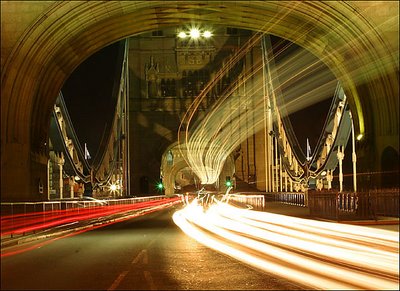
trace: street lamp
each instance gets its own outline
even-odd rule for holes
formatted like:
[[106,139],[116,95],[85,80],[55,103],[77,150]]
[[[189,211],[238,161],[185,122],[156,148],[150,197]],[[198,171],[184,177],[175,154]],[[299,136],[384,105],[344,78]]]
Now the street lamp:
[[113,192],[117,190],[117,185],[116,184],[112,184],[110,187],[110,190]]
[[[353,173],[353,184],[354,192],[357,192],[357,179],[356,174],[357,176],[356,166],[357,156],[356,158],[355,139],[355,135],[354,124],[351,112],[350,113],[351,125],[352,143],[352,155]],[[363,136],[364,135],[360,134],[357,137],[358,142]]]
[[209,31],[207,30],[203,32],[203,36],[206,38],[210,38],[212,35],[213,34]]
[[187,36],[185,32],[182,31],[178,33],[178,37],[182,39],[186,38]]
[[192,28],[189,33],[191,37],[191,38],[196,39],[200,37],[200,33],[199,29],[195,28]]
[[196,27],[192,27],[189,31],[183,31],[183,30],[178,32],[177,37],[181,39],[186,39],[184,38],[190,37],[190,39],[195,40],[199,39],[202,37],[206,39],[210,38],[213,35],[211,31],[209,30],[205,30],[203,31]]

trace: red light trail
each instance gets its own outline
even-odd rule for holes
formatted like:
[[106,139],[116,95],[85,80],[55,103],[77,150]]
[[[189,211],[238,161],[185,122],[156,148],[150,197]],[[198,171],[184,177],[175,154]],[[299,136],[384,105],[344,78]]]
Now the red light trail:
[[[164,199],[137,203],[133,204],[123,205],[101,206],[89,209],[76,209],[23,214],[11,215],[5,216],[1,218],[2,231],[1,235],[21,233],[36,230],[41,230],[56,226],[62,225],[69,222],[70,223],[88,220],[88,219],[104,217],[115,214],[126,214],[117,220],[107,221],[99,225],[90,225],[82,229],[76,229],[69,233],[65,234],[59,233],[56,237],[28,246],[22,246],[21,248],[6,250],[2,250],[1,257],[5,257],[14,255],[39,248],[49,244],[57,240],[72,236],[98,228],[123,221],[131,218],[140,216],[151,213],[182,202],[180,197]],[[20,227],[16,227],[12,223],[13,219],[19,220],[24,218],[28,220],[29,227],[20,222],[18,223]],[[45,214],[51,219],[51,222],[43,223],[41,217]],[[137,211],[130,215],[131,210],[146,210],[143,212]],[[8,229],[4,232],[3,225]],[[93,213],[88,213],[93,211]]]
[[160,206],[165,204],[169,204],[174,202],[181,201],[181,198],[172,198],[150,201],[136,203],[132,204],[112,205],[98,206],[90,208],[77,208],[64,210],[48,211],[36,212],[20,214],[1,216],[1,237],[11,235],[22,234],[46,229],[67,224],[75,223],[86,220],[104,217],[116,214],[126,213],[133,210],[138,210]]

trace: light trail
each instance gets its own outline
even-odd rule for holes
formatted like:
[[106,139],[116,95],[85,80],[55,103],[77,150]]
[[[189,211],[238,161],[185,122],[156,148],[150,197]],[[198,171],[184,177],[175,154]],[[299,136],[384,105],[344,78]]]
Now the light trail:
[[[201,103],[207,95],[218,83],[229,70],[242,59],[246,56],[246,55],[260,40],[263,34],[261,33],[256,33],[234,54],[216,74],[214,78],[207,83],[205,87],[190,106],[184,116],[178,130],[180,133],[182,126],[186,131],[185,139],[183,143],[178,135],[178,143],[185,144],[187,151],[186,153],[181,152],[186,161],[199,178],[202,184],[212,184],[216,182],[227,157],[234,148],[239,144],[241,140],[245,140],[249,134],[244,136],[236,137],[231,140],[227,137],[227,123],[222,123],[217,119],[217,123],[223,126],[219,129],[213,128],[209,130],[201,124],[196,127],[200,130],[193,134],[193,128],[190,128],[190,124],[195,113]],[[275,18],[269,26],[271,27],[280,23],[285,16],[289,14],[291,10],[295,9],[299,3],[293,3],[292,7],[286,11],[286,13],[279,18]],[[229,97],[236,96],[236,94],[222,94],[219,98],[220,105],[223,100]],[[213,114],[207,114],[210,116],[222,116],[228,112],[225,109]],[[253,123],[253,126],[257,126],[262,125],[262,120]],[[248,119],[239,118],[242,122],[237,124],[237,126],[243,126],[243,121]],[[231,84],[230,88],[237,88],[237,85]],[[216,124],[214,120],[208,124]],[[243,103],[243,100],[239,100],[239,104]],[[247,96],[252,97],[254,93]],[[237,105],[236,110],[241,107]],[[299,33],[300,36],[306,33]],[[246,117],[249,114],[245,112]]]
[[67,224],[76,223],[82,221],[109,216],[111,215],[127,213],[134,210],[139,210],[175,203],[181,203],[181,197],[176,197],[174,198],[170,198],[143,202],[139,202],[132,204],[113,205],[90,207],[92,208],[79,208],[64,210],[50,211],[34,212],[30,213],[1,216],[1,237],[38,231]]
[[[192,169],[200,179],[202,184],[212,184],[216,182],[227,157],[239,144],[264,127],[264,89],[265,83],[262,76],[264,66],[262,60],[260,60],[242,72],[238,79],[233,82],[220,94],[219,98],[209,110],[207,114],[202,120],[198,120],[189,128],[192,119],[201,101],[212,88],[233,65],[245,57],[246,53],[252,49],[255,45],[260,43],[261,35],[255,34],[241,50],[228,61],[228,65],[218,72],[217,77],[209,83],[188,110],[181,125],[186,122],[186,133],[185,146],[187,150],[183,155]],[[274,81],[280,85],[270,89],[278,92],[284,88],[288,88],[285,104],[277,104],[284,111],[286,115],[332,96],[334,85],[336,81],[328,70],[323,70],[323,63],[303,50],[299,50],[293,55],[288,56],[286,61],[277,67],[276,71],[281,71],[279,77],[281,82]],[[288,46],[276,53],[276,57],[283,53]],[[245,89],[244,94],[237,93]]]
[[[217,86],[224,76],[244,59],[246,55],[254,47],[259,44],[264,33],[268,33],[269,28],[263,26],[229,59],[204,88],[191,105],[185,115],[179,128],[184,128],[186,132],[185,140],[178,140],[186,148],[186,152],[180,152],[190,167],[199,178],[202,184],[212,184],[217,181],[226,159],[235,148],[252,135],[263,128],[264,108],[263,103],[264,99],[261,61],[254,63],[252,68],[246,67],[224,92],[220,92],[216,103],[202,120],[192,120],[201,103],[210,91]],[[275,52],[275,56],[268,62],[274,72],[273,83],[279,84],[270,89],[269,95],[279,95],[281,90],[286,95],[277,102],[282,118],[299,110],[331,97],[337,81],[332,72],[326,68],[325,64],[332,66],[333,60],[340,59],[339,64],[333,73],[345,80],[348,75],[357,84],[362,84],[373,80],[381,74],[398,70],[398,66],[393,67],[393,60],[398,56],[392,56],[389,51],[380,50],[376,56],[368,55],[369,51],[366,46],[371,45],[363,41],[377,32],[372,26],[370,30],[349,38],[346,22],[358,21],[359,16],[355,14],[355,19],[346,19],[341,26],[330,28],[325,35],[321,35],[312,28],[306,29],[302,27],[288,36],[291,42],[302,44],[309,35],[318,35],[314,42],[323,43],[326,48],[318,60],[310,53],[303,49],[294,50],[280,58],[280,62],[275,65],[275,60],[290,48],[291,44],[277,45],[280,49]],[[357,95],[355,98],[355,109],[359,114],[361,131],[363,131],[363,119]],[[272,27],[279,24],[282,19],[271,19],[268,25]],[[354,54],[348,59],[341,60],[348,50]],[[294,3],[292,9],[296,9],[297,3]]]
[[131,214],[127,214],[117,219],[110,220],[98,225],[93,225],[93,224],[83,228],[74,229],[73,231],[66,234],[58,233],[56,234],[58,235],[47,240],[36,243],[32,245],[18,247],[17,249],[1,249],[1,253],[0,257],[6,257],[15,255],[23,253],[37,249],[52,243],[59,240],[69,237],[74,236],[99,228],[125,221],[135,217],[139,217],[148,214],[152,213],[171,206],[178,201],[176,200],[175,202],[164,204],[159,205],[155,207],[150,208],[145,211],[135,212]]
[[364,227],[304,219],[238,208],[224,203],[214,204],[206,211],[194,200],[190,205],[174,214],[173,220],[185,233],[207,246],[253,266],[263,270],[312,288],[333,290],[354,289],[399,290],[399,242],[398,233]]

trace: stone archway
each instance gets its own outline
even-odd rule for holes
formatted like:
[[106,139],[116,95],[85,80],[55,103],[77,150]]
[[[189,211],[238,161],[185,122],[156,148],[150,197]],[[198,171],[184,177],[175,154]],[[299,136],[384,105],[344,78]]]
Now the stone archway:
[[[175,193],[175,187],[178,173],[189,167],[183,156],[186,150],[180,145],[176,142],[167,148],[163,155],[162,154],[161,169],[160,169],[166,196],[167,195],[171,195]],[[232,156],[228,156],[222,169],[220,175],[219,180],[215,186],[217,191],[220,186],[224,184],[225,178],[227,176],[233,177],[235,172],[235,165],[234,160]],[[189,171],[188,176],[191,174],[193,179],[199,181],[194,172]],[[169,156],[173,156],[173,160],[170,160]],[[200,187],[200,183],[198,186]]]
[[[178,1],[109,1],[105,2],[56,1],[43,3],[39,11],[35,10],[25,18],[24,25],[14,23],[15,15],[2,21],[2,42],[1,171],[2,200],[34,200],[43,198],[35,195],[37,179],[46,180],[48,152],[48,125],[53,104],[64,82],[77,66],[96,51],[114,42],[133,35],[166,27],[182,25],[192,22],[214,24],[237,27],[273,34],[291,41],[309,50],[324,62],[342,83],[350,102],[357,133],[365,134],[365,142],[376,142],[377,136],[389,135],[398,140],[398,65],[385,40],[369,19],[358,10],[356,4],[344,2],[238,1]],[[15,9],[16,5],[36,5],[7,1],[2,3],[3,15],[8,15],[7,10],[24,16],[24,10]],[[384,95],[378,105],[373,100]],[[379,157],[373,157],[372,163],[379,161]]]
[[[163,155],[162,154],[161,167],[160,169],[166,196],[167,195],[171,195],[175,193],[175,178],[178,172],[183,169],[189,167],[181,153],[181,151],[177,142],[175,142],[167,148]],[[172,155],[172,159],[170,158]]]

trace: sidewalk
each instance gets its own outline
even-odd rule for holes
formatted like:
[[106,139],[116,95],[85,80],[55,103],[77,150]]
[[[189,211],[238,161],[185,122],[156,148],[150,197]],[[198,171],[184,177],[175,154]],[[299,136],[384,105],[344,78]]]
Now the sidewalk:
[[341,223],[346,224],[359,225],[377,228],[400,232],[399,231],[399,218],[395,217],[385,217],[381,216],[377,217],[377,220],[362,220],[342,221],[338,221],[319,218],[313,217],[311,216],[307,207],[304,207],[276,202],[266,202],[264,211],[279,214],[293,216],[303,218],[314,219],[331,222]]

